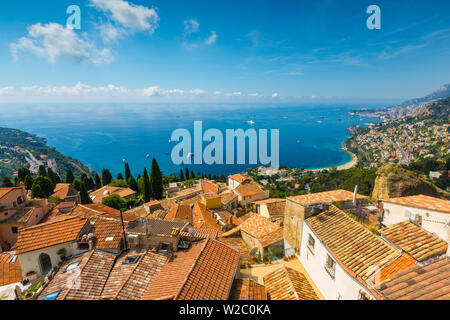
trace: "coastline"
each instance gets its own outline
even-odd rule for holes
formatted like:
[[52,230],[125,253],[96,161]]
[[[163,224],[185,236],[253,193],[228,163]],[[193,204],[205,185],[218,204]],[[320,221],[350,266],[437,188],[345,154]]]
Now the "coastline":
[[[348,162],[344,164],[337,166],[337,170],[340,171],[350,169],[356,166],[358,161],[358,159],[356,155],[349,151],[344,147],[344,146],[340,149],[345,152],[351,156],[351,160]],[[314,169],[308,171],[317,172],[325,170],[331,170],[331,168],[336,166],[332,166],[332,167],[330,167]]]

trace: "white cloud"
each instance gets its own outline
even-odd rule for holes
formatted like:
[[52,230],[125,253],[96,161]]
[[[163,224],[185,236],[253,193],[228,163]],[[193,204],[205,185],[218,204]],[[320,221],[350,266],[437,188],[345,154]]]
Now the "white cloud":
[[206,38],[203,38],[197,34],[201,33],[200,32],[200,25],[197,19],[190,19],[184,21],[183,45],[186,49],[190,51],[192,50],[209,46],[215,43],[218,37],[218,36],[215,30],[210,31],[210,35]]
[[195,33],[199,32],[199,25],[200,27],[198,20],[194,19],[184,20],[185,29],[184,30],[185,34],[188,34]]
[[56,23],[43,24],[38,23],[28,27],[28,35],[19,39],[17,42],[10,44],[10,51],[15,61],[18,60],[20,52],[28,52],[43,57],[47,58],[50,63],[54,63],[60,59],[70,59],[76,61],[87,61],[95,64],[108,63],[113,60],[109,49],[97,49],[94,44],[90,43],[85,39],[77,35],[74,30]]
[[146,7],[141,5],[137,5],[121,0],[90,0],[91,5],[98,10],[103,12],[114,22],[122,27],[131,31],[147,31],[152,34],[158,28],[160,19],[155,9]]
[[[3,101],[16,101],[20,102],[29,101],[37,102],[48,101],[80,102],[85,101],[119,102],[117,101],[130,102],[163,101],[223,101],[253,101],[253,99],[270,99],[270,96],[265,96],[259,93],[246,93],[240,92],[224,93],[221,91],[215,91],[210,93],[203,89],[199,88],[190,89],[168,88],[162,88],[158,86],[152,86],[136,89],[132,89],[122,86],[110,84],[103,86],[90,86],[83,83],[79,82],[72,86],[39,86],[35,85],[31,86],[19,87],[10,86],[0,87],[0,99]],[[277,97],[276,93],[271,97]]]
[[218,36],[217,35],[215,31],[211,31],[211,33],[210,37],[209,37],[205,40],[205,44],[208,45],[214,44],[216,41]]
[[280,95],[277,93],[273,93],[272,96],[272,98],[276,98]]

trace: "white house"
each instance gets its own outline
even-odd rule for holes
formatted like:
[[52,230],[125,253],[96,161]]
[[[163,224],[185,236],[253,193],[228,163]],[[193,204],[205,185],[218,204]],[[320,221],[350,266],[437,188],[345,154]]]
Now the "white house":
[[244,174],[233,174],[235,175],[230,175],[228,178],[228,185],[230,190],[233,190],[237,188],[240,184],[251,182],[252,180],[251,178]]
[[446,241],[450,241],[450,201],[423,195],[395,198],[383,201],[384,214],[382,223],[386,226],[390,226],[399,222],[408,220],[420,226],[427,231],[435,234],[442,239]]
[[402,254],[400,250],[389,244],[352,219],[344,212],[333,206],[329,210],[312,216],[306,219],[303,224],[300,253],[296,255],[326,300],[353,300],[380,299],[380,296],[371,284],[373,279],[380,270],[394,261]]

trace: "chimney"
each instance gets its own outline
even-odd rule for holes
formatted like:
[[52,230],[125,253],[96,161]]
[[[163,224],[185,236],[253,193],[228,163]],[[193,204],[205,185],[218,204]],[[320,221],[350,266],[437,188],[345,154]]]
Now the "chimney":
[[355,187],[353,197],[353,206],[355,206],[356,208],[357,204],[357,197],[358,189],[358,185],[355,185]]

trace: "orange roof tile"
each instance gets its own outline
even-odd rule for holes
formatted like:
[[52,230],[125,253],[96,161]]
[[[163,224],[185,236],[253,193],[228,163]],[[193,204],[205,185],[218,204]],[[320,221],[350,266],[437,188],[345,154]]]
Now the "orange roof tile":
[[104,186],[104,187],[90,193],[89,195],[94,203],[102,203],[103,198],[107,197],[113,194],[117,194],[121,197],[127,197],[135,194],[137,193],[133,190],[129,188],[125,188],[108,186]]
[[241,230],[245,232],[255,238],[260,239],[272,233],[281,229],[280,226],[273,223],[268,219],[261,216],[257,214],[253,214],[251,217],[246,220],[239,226]]
[[219,187],[213,182],[205,180],[202,180],[201,183],[202,192],[205,194],[210,194],[217,195],[219,192]]
[[[39,295],[37,300],[42,300],[46,295],[60,291],[56,300],[100,300],[102,291],[116,259],[115,255],[100,251],[90,251],[74,257],[65,261],[49,283]],[[73,270],[67,270],[67,266],[79,263]]]
[[22,280],[22,273],[20,265],[19,260],[12,255],[7,253],[0,253],[0,287],[16,283]]
[[56,218],[45,223],[26,228],[20,229],[16,246],[16,253],[19,254],[60,244],[77,240],[77,239],[87,222],[87,219],[79,216],[66,216],[68,217]]
[[380,285],[377,288],[384,298],[388,300],[450,300],[450,260],[447,256],[436,261],[428,263],[425,265],[416,265],[401,271],[391,277],[391,280]]
[[385,267],[381,269],[379,273],[373,280],[376,285],[383,283],[390,280],[392,276],[399,272],[408,268],[415,265],[417,261],[409,255],[404,252],[401,256]]
[[78,195],[78,191],[70,184],[62,183],[58,183],[60,184],[56,184],[55,188],[52,195],[54,197],[58,196],[61,200],[64,200],[66,197],[71,196],[76,196]]
[[95,239],[95,248],[104,250],[113,249],[118,249],[120,245],[121,241],[123,237],[123,231],[121,221],[113,219],[98,217],[90,217],[89,221],[93,227],[91,231],[94,235]]
[[346,213],[333,206],[328,210],[305,220],[307,224],[314,233],[330,252],[336,261],[354,277],[361,281],[365,281],[380,268],[382,268],[393,261],[401,255],[401,251],[395,248],[375,235],[360,224],[352,219]]
[[2,198],[10,192],[14,190],[20,190],[23,188],[21,187],[0,187],[0,199]]
[[[287,198],[303,206],[317,204],[321,203],[326,204],[331,204],[335,202],[353,201],[353,193],[345,190],[334,190],[330,191],[297,196]],[[365,199],[368,197],[357,194],[357,199]]]
[[267,294],[264,285],[259,284],[253,280],[248,278],[243,279],[235,279],[231,293],[230,300],[267,300]]
[[384,237],[405,251],[415,259],[420,262],[435,256],[441,255],[447,253],[448,244],[438,237],[431,234],[419,227],[408,221],[404,221],[385,228],[380,231],[383,237]]
[[191,209],[189,206],[185,205],[179,205],[169,210],[164,220],[169,221],[177,220],[186,221],[192,222],[192,218]]
[[[161,272],[162,268],[166,263],[168,258],[165,256],[154,253],[149,250],[144,250],[138,251],[135,250],[124,253],[117,261],[107,281],[102,294],[102,299],[135,300],[140,300],[147,290],[149,286],[157,275]],[[134,264],[123,264],[124,260],[130,256],[140,256],[139,260]]]
[[221,202],[226,205],[232,201],[237,199],[238,197],[235,193],[229,192],[225,192],[220,194],[221,198]]
[[259,185],[254,182],[249,182],[251,183],[241,184],[236,188],[234,190],[244,197],[253,196],[258,195],[266,193],[265,192]]
[[233,174],[235,175],[231,175],[230,174],[229,179],[231,179],[239,183],[241,183],[248,180],[253,180],[250,177],[244,174]]
[[293,269],[284,266],[268,274],[263,278],[269,300],[320,300],[305,276],[301,273]]
[[[117,220],[121,219],[120,215],[120,211],[101,204],[87,204],[83,205],[79,205],[73,210],[72,215],[77,215],[86,217],[99,216],[106,218],[112,218]],[[139,219],[139,217],[133,214],[125,212],[122,215],[125,222],[135,221]]]
[[212,216],[213,212],[207,209],[205,205],[199,202],[196,202],[194,206],[192,211],[193,213],[193,226],[196,228],[200,228],[213,229],[218,230],[220,234],[222,232],[222,228],[221,226],[217,224],[217,220]]
[[160,273],[156,276],[154,280],[143,297],[144,300],[155,300],[159,299],[172,300],[224,300],[228,299],[232,285],[239,263],[239,252],[215,240],[208,239],[195,243],[193,243],[188,251],[178,251],[174,260],[163,267]]
[[450,201],[438,198],[436,198],[424,195],[417,195],[413,196],[404,197],[396,198],[392,198],[383,202],[391,203],[408,206],[413,207],[432,210],[441,212],[450,213]]

